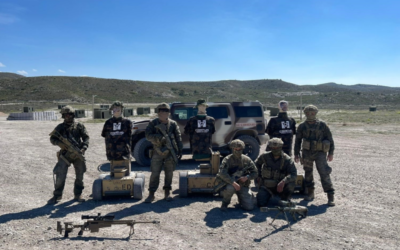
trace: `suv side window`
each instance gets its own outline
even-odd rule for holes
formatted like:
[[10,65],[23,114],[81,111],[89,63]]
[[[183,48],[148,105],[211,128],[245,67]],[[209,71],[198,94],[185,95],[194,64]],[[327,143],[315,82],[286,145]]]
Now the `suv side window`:
[[210,107],[206,109],[207,115],[212,117],[217,120],[218,119],[228,118],[228,112],[227,107]]
[[194,110],[195,112],[194,108],[190,107],[180,107],[175,109],[173,114],[172,115],[172,119],[175,120],[187,120],[191,117],[195,115],[194,113],[198,114],[197,113],[197,109],[195,113]]
[[[181,107],[175,109],[173,114],[172,115],[172,119],[175,120],[187,120],[191,117],[197,115],[197,108],[189,107]],[[206,109],[207,115],[212,117],[216,119],[228,118],[228,112],[227,107],[210,107]]]
[[263,115],[263,113],[261,107],[257,106],[252,106],[254,107],[248,106],[235,106],[234,109],[237,118],[238,117],[262,117]]

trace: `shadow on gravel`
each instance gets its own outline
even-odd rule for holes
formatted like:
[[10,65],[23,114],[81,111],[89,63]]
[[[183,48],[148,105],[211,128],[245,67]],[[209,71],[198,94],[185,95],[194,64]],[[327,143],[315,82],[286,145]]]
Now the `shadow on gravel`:
[[41,207],[35,208],[30,210],[14,213],[5,214],[0,216],[0,224],[8,222],[13,220],[30,219],[42,216],[49,215],[49,218],[58,218],[65,217],[67,214],[72,213],[87,211],[89,211],[100,205],[105,204],[92,201],[82,202],[84,203],[79,203],[73,200],[69,201],[63,202],[53,205],[49,205],[47,204]]
[[[273,224],[271,225],[267,224],[270,226],[274,228],[276,230],[274,230],[265,236],[260,238],[256,238],[255,237],[254,242],[260,242],[264,239],[272,235],[280,232],[285,230],[285,232],[288,227],[289,229],[289,225],[287,224],[283,226],[279,227]],[[297,222],[295,221],[296,222],[291,222],[291,225],[295,224]]]
[[235,205],[235,208],[229,207],[226,211],[222,212],[219,207],[216,207],[207,212],[206,211],[206,216],[204,219],[205,223],[206,221],[206,226],[213,228],[221,227],[222,226],[224,221],[233,220],[238,220],[243,219],[248,217],[248,214],[254,212],[252,211],[246,211],[242,209],[241,209],[239,205]]
[[203,202],[205,203],[214,201],[216,199],[212,195],[208,195],[204,194],[205,195],[197,195],[193,197],[179,198],[181,197],[175,196],[173,197],[173,201],[166,201],[162,199],[156,201],[152,203],[146,203],[142,202],[118,211],[110,211],[109,214],[114,214],[116,219],[121,219],[127,217],[146,213],[151,211],[159,214],[166,213],[175,208],[187,206],[194,202]]

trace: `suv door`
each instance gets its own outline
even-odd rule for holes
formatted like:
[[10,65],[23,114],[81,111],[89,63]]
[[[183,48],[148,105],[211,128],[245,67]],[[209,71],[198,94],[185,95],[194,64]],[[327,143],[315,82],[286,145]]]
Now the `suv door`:
[[216,131],[213,135],[212,139],[213,147],[221,147],[227,145],[228,141],[227,143],[226,139],[231,131],[232,129],[233,124],[232,119],[233,110],[231,106],[232,105],[219,103],[217,104],[209,103],[210,106],[207,109],[207,115],[213,117],[215,120],[215,127]]

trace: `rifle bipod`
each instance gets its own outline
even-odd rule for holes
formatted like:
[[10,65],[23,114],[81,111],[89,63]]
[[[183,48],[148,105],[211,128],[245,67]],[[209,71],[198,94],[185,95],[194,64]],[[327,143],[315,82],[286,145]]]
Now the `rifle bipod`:
[[305,218],[306,217],[308,212],[308,208],[303,206],[299,206],[294,203],[290,202],[282,202],[282,206],[276,206],[275,208],[261,207],[260,206],[260,211],[263,212],[274,211],[278,211],[278,212],[275,216],[270,224],[271,225],[280,214],[283,214],[287,222],[290,229],[291,231],[291,225],[286,212],[289,212],[292,216],[295,221],[297,221],[296,215],[298,215],[303,218]]

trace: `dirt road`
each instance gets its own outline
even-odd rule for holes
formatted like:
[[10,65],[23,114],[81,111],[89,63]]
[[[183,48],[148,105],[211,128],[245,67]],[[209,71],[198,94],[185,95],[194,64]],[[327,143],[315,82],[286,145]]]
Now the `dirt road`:
[[[268,225],[275,213],[261,213],[258,208],[251,212],[246,212],[233,206],[237,201],[235,197],[227,212],[223,213],[219,210],[221,198],[204,195],[178,198],[178,171],[196,168],[197,164],[185,156],[176,171],[173,184],[174,198],[172,202],[162,201],[162,190],[158,190],[156,197],[157,201],[150,205],[133,199],[115,199],[97,202],[90,198],[92,182],[98,177],[97,166],[106,161],[104,141],[100,134],[103,124],[99,123],[85,123],[91,138],[87,156],[88,171],[85,175],[84,197],[89,200],[81,204],[73,201],[73,192],[74,170],[70,168],[62,202],[54,206],[45,203],[52,196],[53,184],[52,170],[56,162],[57,147],[50,144],[48,135],[59,122],[17,121],[6,121],[6,117],[0,117],[0,155],[1,159],[0,192],[0,249],[185,249],[352,249],[399,249],[400,216],[399,171],[400,131],[399,126],[383,126],[379,127],[331,125],[336,145],[335,158],[331,165],[333,169],[332,177],[336,192],[336,207],[326,206],[327,199],[322,190],[318,175],[314,171],[316,182],[316,199],[306,204],[300,195],[295,195],[294,200],[309,207],[309,216],[296,222],[292,221],[292,232],[288,227],[283,217],[279,217],[272,225]],[[94,215],[98,213],[115,213],[116,219],[161,220],[161,225],[140,224],[135,227],[137,233],[128,239],[129,228],[125,226],[116,226],[102,230],[98,233],[86,233],[81,237],[77,236],[78,231],[74,231],[67,240],[56,232],[56,222],[60,220],[81,223],[80,217],[84,214]],[[150,174],[148,168],[138,166],[133,159],[132,170],[145,173],[147,190]],[[299,172],[303,172],[300,165],[297,165]]]

